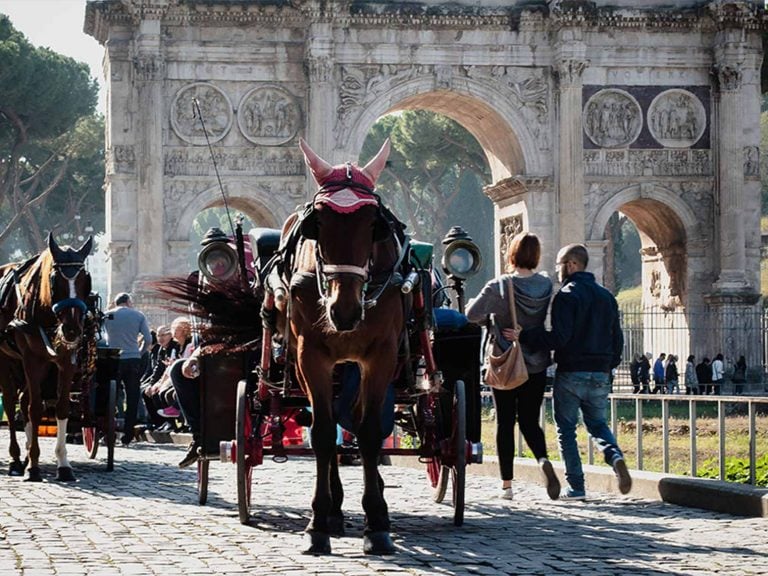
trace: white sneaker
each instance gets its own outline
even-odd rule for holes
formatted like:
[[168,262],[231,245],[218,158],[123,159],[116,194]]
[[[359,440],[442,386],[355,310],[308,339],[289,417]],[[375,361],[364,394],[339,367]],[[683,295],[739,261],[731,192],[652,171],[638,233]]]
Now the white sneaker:
[[507,487],[509,488],[504,488],[502,489],[502,493],[500,496],[501,499],[509,500],[513,500],[514,498],[513,492],[511,487]]

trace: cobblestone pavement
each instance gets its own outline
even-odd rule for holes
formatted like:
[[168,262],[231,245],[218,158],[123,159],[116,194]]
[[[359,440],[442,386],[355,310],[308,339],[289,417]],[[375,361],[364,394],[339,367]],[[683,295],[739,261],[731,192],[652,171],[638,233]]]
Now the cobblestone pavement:
[[[768,574],[768,523],[763,519],[747,519],[615,495],[593,495],[587,502],[551,502],[542,487],[516,482],[514,502],[497,500],[498,482],[491,478],[468,476],[466,522],[462,528],[453,527],[451,507],[433,502],[424,471],[391,467],[382,468],[398,554],[390,557],[368,557],[362,554],[361,467],[341,468],[346,491],[347,537],[333,540],[334,555],[320,558],[301,555],[314,475],[311,459],[293,459],[285,464],[267,463],[254,471],[254,514],[249,526],[240,525],[237,512],[235,466],[211,462],[208,505],[198,506],[195,468],[181,470],[175,466],[184,451],[180,446],[141,443],[129,448],[117,447],[114,473],[105,472],[105,448],[94,461],[88,461],[81,446],[69,446],[78,481],[72,485],[54,482],[53,441],[42,440],[44,483],[23,483],[20,478],[0,476],[0,576],[97,575],[341,574],[345,576],[423,574],[729,574]],[[6,468],[7,431],[0,431],[0,447]]]

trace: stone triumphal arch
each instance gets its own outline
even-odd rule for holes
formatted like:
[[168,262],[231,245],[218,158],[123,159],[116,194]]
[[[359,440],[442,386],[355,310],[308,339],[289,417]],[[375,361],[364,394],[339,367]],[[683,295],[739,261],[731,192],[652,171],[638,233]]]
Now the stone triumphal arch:
[[[307,197],[310,189],[296,140],[301,135],[332,162],[356,156],[370,127],[382,114],[407,109],[427,109],[445,114],[463,124],[485,149],[494,181],[485,191],[495,204],[496,270],[508,238],[519,229],[533,229],[543,238],[545,267],[553,268],[555,248],[566,242],[586,242],[595,272],[601,276],[608,219],[619,210],[636,224],[642,239],[644,304],[664,310],[703,308],[721,319],[755,306],[759,299],[760,204],[759,133],[762,6],[746,0],[488,0],[389,2],[370,0],[100,0],[87,3],[85,30],[105,46],[104,72],[108,87],[106,180],[111,293],[129,289],[141,294],[147,282],[164,275],[183,273],[191,222],[199,211],[220,202],[220,193],[194,101],[199,101],[230,203],[261,225],[276,226]],[[703,350],[719,337],[713,332],[690,344]]]

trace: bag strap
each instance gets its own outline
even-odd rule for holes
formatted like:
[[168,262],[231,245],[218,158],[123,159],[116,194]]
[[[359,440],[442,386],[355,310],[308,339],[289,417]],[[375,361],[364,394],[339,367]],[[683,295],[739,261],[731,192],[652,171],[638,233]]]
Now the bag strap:
[[512,321],[512,328],[516,329],[518,325],[516,315],[516,310],[514,292],[514,288],[513,277],[509,276],[507,284],[508,284],[509,296],[510,310]]

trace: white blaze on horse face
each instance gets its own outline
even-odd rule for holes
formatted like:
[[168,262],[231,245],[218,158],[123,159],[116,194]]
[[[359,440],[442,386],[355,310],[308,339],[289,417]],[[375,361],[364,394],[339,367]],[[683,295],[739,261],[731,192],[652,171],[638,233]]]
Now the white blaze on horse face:
[[70,279],[68,277],[69,291],[69,297],[75,299],[73,298],[77,298],[77,295],[75,283],[76,279],[79,274],[79,272],[75,277]]
[[56,456],[58,468],[71,468],[67,458],[66,437],[68,419],[62,419],[64,420],[57,419],[57,437],[55,450],[54,452]]

